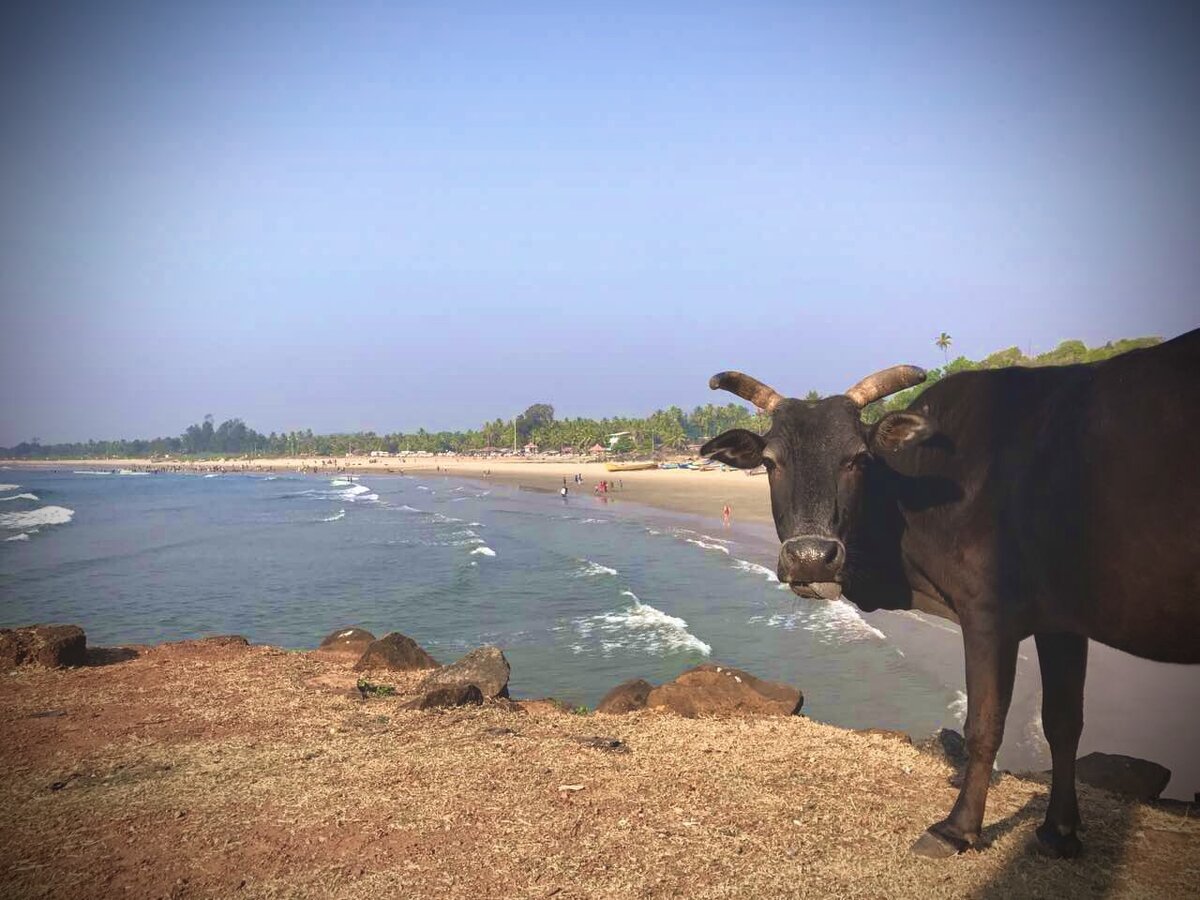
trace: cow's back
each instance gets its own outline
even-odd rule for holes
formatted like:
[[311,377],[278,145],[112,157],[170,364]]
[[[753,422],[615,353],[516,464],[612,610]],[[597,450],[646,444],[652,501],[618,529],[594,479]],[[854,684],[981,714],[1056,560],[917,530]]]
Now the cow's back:
[[1161,345],[1091,365],[991,370],[955,375],[932,387],[913,406],[933,416],[947,442],[919,452],[907,467],[911,473],[952,478],[963,490],[956,508],[910,516],[910,525],[939,534],[963,558],[969,557],[997,587],[1013,614],[1032,631],[1073,630],[1140,656],[1176,662],[1200,662],[1200,423],[1195,392],[1200,385],[1200,330]]
[[1200,329],[1157,347],[1130,353],[1091,367],[1094,372],[1080,419],[1082,509],[1086,551],[1083,561],[1093,599],[1091,622],[1094,638],[1141,656],[1175,662],[1200,662],[1200,415]]

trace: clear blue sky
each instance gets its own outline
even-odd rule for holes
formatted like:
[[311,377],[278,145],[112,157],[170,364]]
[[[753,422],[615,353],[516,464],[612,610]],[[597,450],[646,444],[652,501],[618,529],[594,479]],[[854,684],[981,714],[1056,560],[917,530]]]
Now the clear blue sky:
[[458,429],[547,400],[563,415],[638,413],[713,400],[705,381],[716,370],[741,367],[788,393],[841,391],[865,373],[896,362],[938,365],[934,336],[948,330],[956,353],[976,356],[1013,344],[1044,351],[1067,337],[1094,342],[1143,334],[1175,335],[1200,324],[1200,5],[1147,3],[866,4],[736,3],[407,3],[112,3],[7,5],[0,29],[0,443],[175,434],[205,414],[240,416],[258,430]]

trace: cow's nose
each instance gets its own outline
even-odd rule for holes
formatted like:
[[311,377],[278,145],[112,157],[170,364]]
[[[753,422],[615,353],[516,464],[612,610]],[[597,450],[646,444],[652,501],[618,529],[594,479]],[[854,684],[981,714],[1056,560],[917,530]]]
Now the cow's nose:
[[815,536],[805,536],[790,539],[782,545],[780,555],[779,576],[782,581],[807,583],[834,581],[841,570],[845,559],[845,551],[842,542]]

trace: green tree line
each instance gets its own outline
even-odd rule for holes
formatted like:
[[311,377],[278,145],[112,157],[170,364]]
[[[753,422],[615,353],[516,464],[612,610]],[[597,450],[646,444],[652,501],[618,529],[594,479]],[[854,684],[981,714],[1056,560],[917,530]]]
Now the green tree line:
[[[644,454],[660,451],[680,451],[731,428],[740,427],[762,432],[768,428],[770,418],[738,402],[697,406],[688,413],[674,405],[645,416],[558,419],[551,404],[535,403],[514,419],[495,419],[471,430],[377,434],[373,432],[315,434],[309,430],[261,434],[236,417],[217,424],[209,414],[177,437],[42,444],[36,439],[0,450],[0,457],[21,459],[186,457],[193,458],[240,456],[338,456],[375,451],[464,452],[521,448],[532,441],[542,450],[586,451],[596,444],[608,448],[610,435],[623,433],[614,450]],[[1093,362],[1161,342],[1157,337],[1120,340],[1090,349],[1080,340],[1067,340],[1051,351],[1030,358],[1014,346],[975,361],[960,357],[929,371],[926,383],[867,406],[863,418],[873,422],[889,410],[905,408],[924,390],[942,378],[959,371],[1017,366],[1041,366]],[[944,351],[949,347],[949,336],[943,333],[936,344]],[[804,399],[818,400],[817,393],[810,390]]]

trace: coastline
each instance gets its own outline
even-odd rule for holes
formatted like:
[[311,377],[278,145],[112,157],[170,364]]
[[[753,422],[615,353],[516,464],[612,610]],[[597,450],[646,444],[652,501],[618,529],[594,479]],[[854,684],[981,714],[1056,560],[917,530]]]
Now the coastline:
[[[603,499],[619,509],[627,503],[669,513],[703,517],[711,528],[721,528],[720,511],[725,502],[733,508],[733,528],[761,540],[764,556],[757,561],[769,566],[774,540],[766,477],[748,477],[740,471],[647,470],[610,474],[599,462],[424,457],[403,461],[348,457],[328,463],[309,458],[280,458],[230,462],[175,463],[172,470],[187,472],[298,472],[334,477],[340,472],[360,476],[399,474],[468,479],[555,493],[565,477],[573,496],[592,497],[592,486],[605,478],[619,485]],[[1139,659],[1092,642],[1085,695],[1085,726],[1079,754],[1095,751],[1124,754],[1155,760],[1171,769],[1174,777],[1163,795],[1186,800],[1200,790],[1200,720],[1180,711],[1200,707],[1200,667],[1175,666]],[[962,685],[962,642],[956,625],[887,612],[865,614],[866,621],[887,633],[890,641],[946,683]],[[1023,643],[1005,743],[1011,748],[1017,739],[1044,748],[1040,719],[1041,690],[1036,651],[1031,638]],[[164,464],[144,459],[105,460],[3,461],[2,465],[43,469],[158,468]],[[577,487],[571,478],[581,473],[585,482]]]
[[[772,520],[766,476],[749,476],[743,471],[660,469],[612,473],[602,463],[592,460],[485,458],[437,456],[410,458],[403,461],[358,457],[314,458],[300,457],[235,460],[224,462],[170,461],[166,462],[143,459],[14,461],[0,460],[3,465],[49,469],[97,468],[189,472],[306,472],[312,474],[412,474],[460,477],[555,492],[565,484],[572,495],[591,495],[595,485],[604,480],[619,484],[607,496],[613,500],[626,500],[672,512],[704,516],[720,521],[724,505],[731,506],[732,520],[771,525]],[[575,474],[583,475],[583,483],[577,486],[572,479]]]

